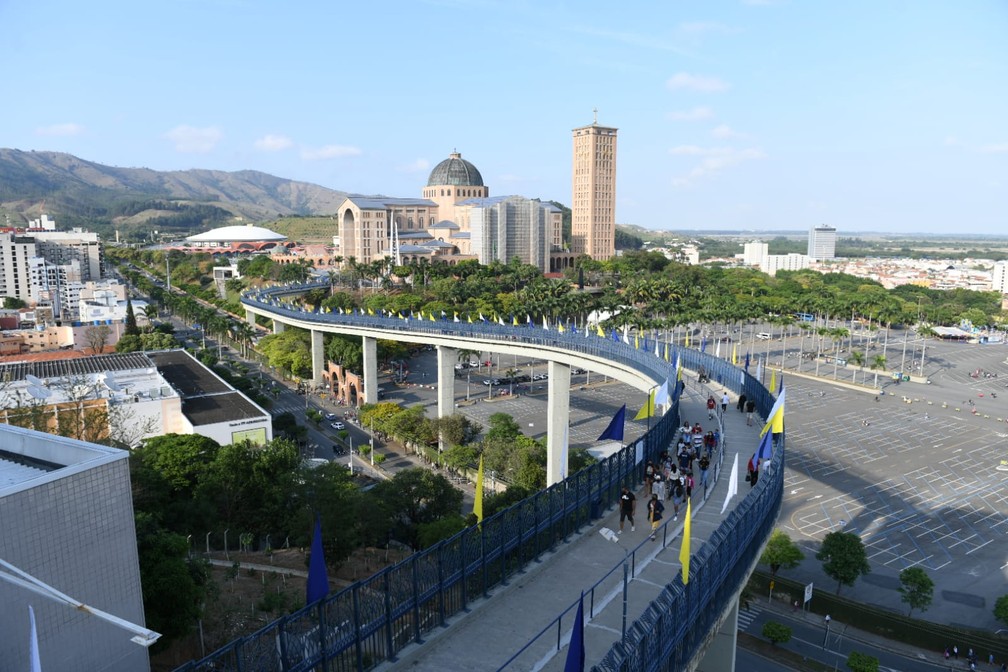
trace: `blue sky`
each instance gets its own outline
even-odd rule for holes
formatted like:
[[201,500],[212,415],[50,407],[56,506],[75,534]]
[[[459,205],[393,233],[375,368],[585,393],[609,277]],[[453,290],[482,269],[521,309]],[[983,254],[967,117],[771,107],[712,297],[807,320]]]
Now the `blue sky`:
[[0,67],[6,94],[0,132],[0,147],[68,152],[99,163],[157,169],[251,169],[353,192],[419,197],[430,169],[455,148],[480,169],[493,195],[513,193],[570,203],[571,128],[590,123],[596,107],[600,124],[619,127],[617,221],[658,229],[804,230],[824,222],[840,231],[1008,234],[1008,1],[744,0],[733,2],[525,2],[521,0],[439,0],[378,3],[219,0],[103,1],[0,0],[0,21],[7,41]]

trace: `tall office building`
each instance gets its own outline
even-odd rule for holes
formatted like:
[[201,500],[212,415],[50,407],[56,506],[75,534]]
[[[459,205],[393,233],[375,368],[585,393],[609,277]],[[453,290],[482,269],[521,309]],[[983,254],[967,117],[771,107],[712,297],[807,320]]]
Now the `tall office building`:
[[809,235],[807,255],[811,261],[816,261],[835,259],[836,238],[836,229],[826,225],[822,225],[811,228]]
[[994,264],[992,276],[992,290],[1000,292],[1003,294],[1008,294],[1008,261],[999,261]]
[[614,256],[617,129],[598,125],[597,116],[592,125],[573,129],[572,206],[572,233],[571,250],[577,254],[585,254],[597,260],[605,260]]

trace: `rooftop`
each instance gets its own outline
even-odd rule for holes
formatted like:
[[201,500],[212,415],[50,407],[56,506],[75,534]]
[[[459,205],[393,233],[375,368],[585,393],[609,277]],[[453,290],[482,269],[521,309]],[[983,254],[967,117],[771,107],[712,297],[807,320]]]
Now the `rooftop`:
[[452,152],[449,157],[438,164],[432,169],[426,186],[450,185],[455,186],[484,186],[483,179],[478,169],[470,162],[461,158],[461,154],[457,152]]
[[117,449],[10,425],[0,424],[0,480],[0,498],[25,489],[37,486],[73,473],[118,460],[128,459],[128,452]]

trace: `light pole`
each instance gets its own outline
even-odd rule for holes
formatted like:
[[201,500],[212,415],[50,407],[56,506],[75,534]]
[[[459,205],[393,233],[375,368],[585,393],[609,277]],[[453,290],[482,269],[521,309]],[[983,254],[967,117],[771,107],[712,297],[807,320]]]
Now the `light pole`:
[[824,619],[825,625],[825,631],[823,643],[822,648],[826,650],[827,642],[830,630],[831,618],[829,614],[827,614]]
[[629,558],[629,550],[619,543],[619,537],[610,528],[604,527],[598,531],[603,537],[612,542],[617,544],[624,551],[623,570],[623,593],[621,636],[621,643],[625,644],[626,640],[627,609],[628,601]]

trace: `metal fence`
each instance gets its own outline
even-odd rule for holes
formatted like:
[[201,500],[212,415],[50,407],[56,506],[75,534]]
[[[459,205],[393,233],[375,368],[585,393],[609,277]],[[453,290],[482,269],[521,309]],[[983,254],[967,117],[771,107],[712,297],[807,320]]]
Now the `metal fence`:
[[[362,672],[396,656],[408,644],[421,642],[425,634],[446,624],[447,619],[480,598],[590,522],[592,515],[615,504],[621,486],[639,483],[646,460],[653,459],[672,441],[679,421],[678,403],[646,433],[617,453],[484,520],[482,526],[467,529],[376,574],[231,643],[201,660],[186,664],[177,671],[294,672],[313,669]],[[382,329],[393,339],[396,332],[473,338],[492,350],[492,342],[518,342],[597,356],[626,365],[658,382],[674,376],[673,365],[646,350],[597,335],[485,323],[410,320],[358,314],[310,313],[282,304],[273,294],[300,292],[318,285],[284,286],[242,299],[245,304],[284,318],[321,324]],[[681,588],[670,596],[671,613],[692,613],[697,624],[708,622],[710,614],[700,613],[696,603],[685,604],[698,586],[704,588],[705,605],[718,596],[730,597],[721,587],[743,580],[749,565],[745,560],[769,532],[781,499],[780,469],[763,481],[736,509],[746,517],[724,537],[720,529],[695,558],[697,570],[687,593]],[[736,392],[745,391],[765,416],[773,400],[767,391],[728,362],[696,351],[674,349],[671,361],[679,354],[684,368],[705,367],[713,379]],[[645,639],[652,645],[649,658],[669,644],[677,651],[695,651],[693,639],[678,641],[690,633],[701,632],[677,617],[684,634],[676,640],[661,635],[675,630],[654,631],[644,638],[644,626],[636,623],[627,640],[640,643],[643,658]],[[642,446],[643,460],[637,461],[638,444]]]

